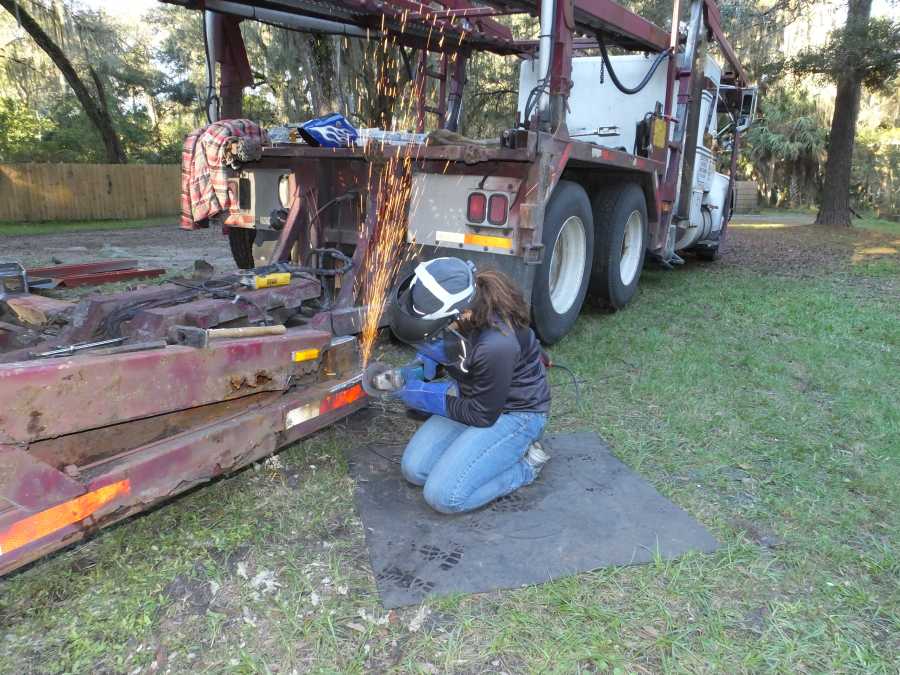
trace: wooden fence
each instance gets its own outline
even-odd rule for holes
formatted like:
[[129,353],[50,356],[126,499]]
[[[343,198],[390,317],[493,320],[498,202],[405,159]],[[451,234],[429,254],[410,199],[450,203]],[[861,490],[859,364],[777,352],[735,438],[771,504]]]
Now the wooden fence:
[[137,219],[178,214],[180,210],[180,167],[176,165],[40,164],[31,163],[0,165],[0,221],[96,220],[105,219]]

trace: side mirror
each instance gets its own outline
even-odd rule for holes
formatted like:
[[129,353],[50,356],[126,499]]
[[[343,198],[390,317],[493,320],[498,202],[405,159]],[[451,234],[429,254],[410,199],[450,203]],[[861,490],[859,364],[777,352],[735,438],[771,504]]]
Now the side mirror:
[[757,88],[751,88],[742,90],[741,95],[741,102],[736,129],[737,131],[742,133],[750,127],[755,118],[757,103]]

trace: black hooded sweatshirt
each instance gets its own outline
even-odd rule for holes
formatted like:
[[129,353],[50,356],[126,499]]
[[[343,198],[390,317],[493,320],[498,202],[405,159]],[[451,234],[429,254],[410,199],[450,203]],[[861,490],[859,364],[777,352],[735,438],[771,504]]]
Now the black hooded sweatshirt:
[[475,427],[491,427],[503,412],[528,412],[549,413],[551,396],[545,367],[542,360],[539,342],[531,328],[514,330],[508,326],[503,330],[496,327],[487,328],[466,336],[466,357],[459,362],[447,367],[447,372],[459,385],[459,396],[447,396],[448,418]]

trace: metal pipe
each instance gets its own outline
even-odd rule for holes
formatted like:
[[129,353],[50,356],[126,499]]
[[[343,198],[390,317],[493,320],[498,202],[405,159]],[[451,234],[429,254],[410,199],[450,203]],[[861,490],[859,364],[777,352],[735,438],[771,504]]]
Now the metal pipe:
[[219,101],[216,95],[216,69],[215,16],[213,12],[203,9],[203,26],[206,52],[207,80],[206,112],[209,123],[217,122],[219,118]]
[[380,33],[345,24],[339,22],[297,15],[286,12],[250,6],[226,0],[206,0],[205,7],[212,10],[283,27],[302,32],[308,32],[324,34],[345,35],[355,37],[379,37]]
[[[556,6],[556,0],[541,0],[540,17],[540,28],[538,62],[538,85],[549,86],[549,74],[554,17]],[[550,97],[541,90],[536,108],[542,117]]]
[[[683,202],[689,205],[689,199],[683,195],[685,161],[693,162],[693,153],[689,158],[686,146],[689,100],[678,101],[676,108],[676,122],[673,141],[676,147],[678,165],[674,183],[673,209],[669,225],[669,230],[664,257],[668,259],[674,258],[678,221],[684,218],[684,210],[681,206]],[[686,72],[691,74],[691,84],[695,82],[696,73],[694,72],[697,48],[701,35],[703,20],[703,0],[693,0],[685,47],[678,65],[679,83],[679,94],[689,94],[685,98],[690,100],[690,94],[693,90],[692,86],[685,87],[682,81],[681,74]],[[696,125],[698,121],[695,117],[691,122]],[[691,178],[693,174],[693,167],[691,167]]]

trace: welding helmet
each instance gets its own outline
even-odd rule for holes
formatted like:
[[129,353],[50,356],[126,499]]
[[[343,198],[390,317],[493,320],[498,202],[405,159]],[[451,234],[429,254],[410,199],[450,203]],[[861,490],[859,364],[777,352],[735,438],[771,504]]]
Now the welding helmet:
[[349,121],[337,112],[326,116],[310,120],[300,125],[298,131],[302,138],[310,145],[315,147],[338,148],[352,146],[358,137],[358,132]]
[[472,263],[451,257],[442,257],[420,263],[412,273],[403,278],[395,288],[391,304],[390,323],[391,330],[398,339],[413,346],[433,340],[471,304],[475,296],[475,268]]

